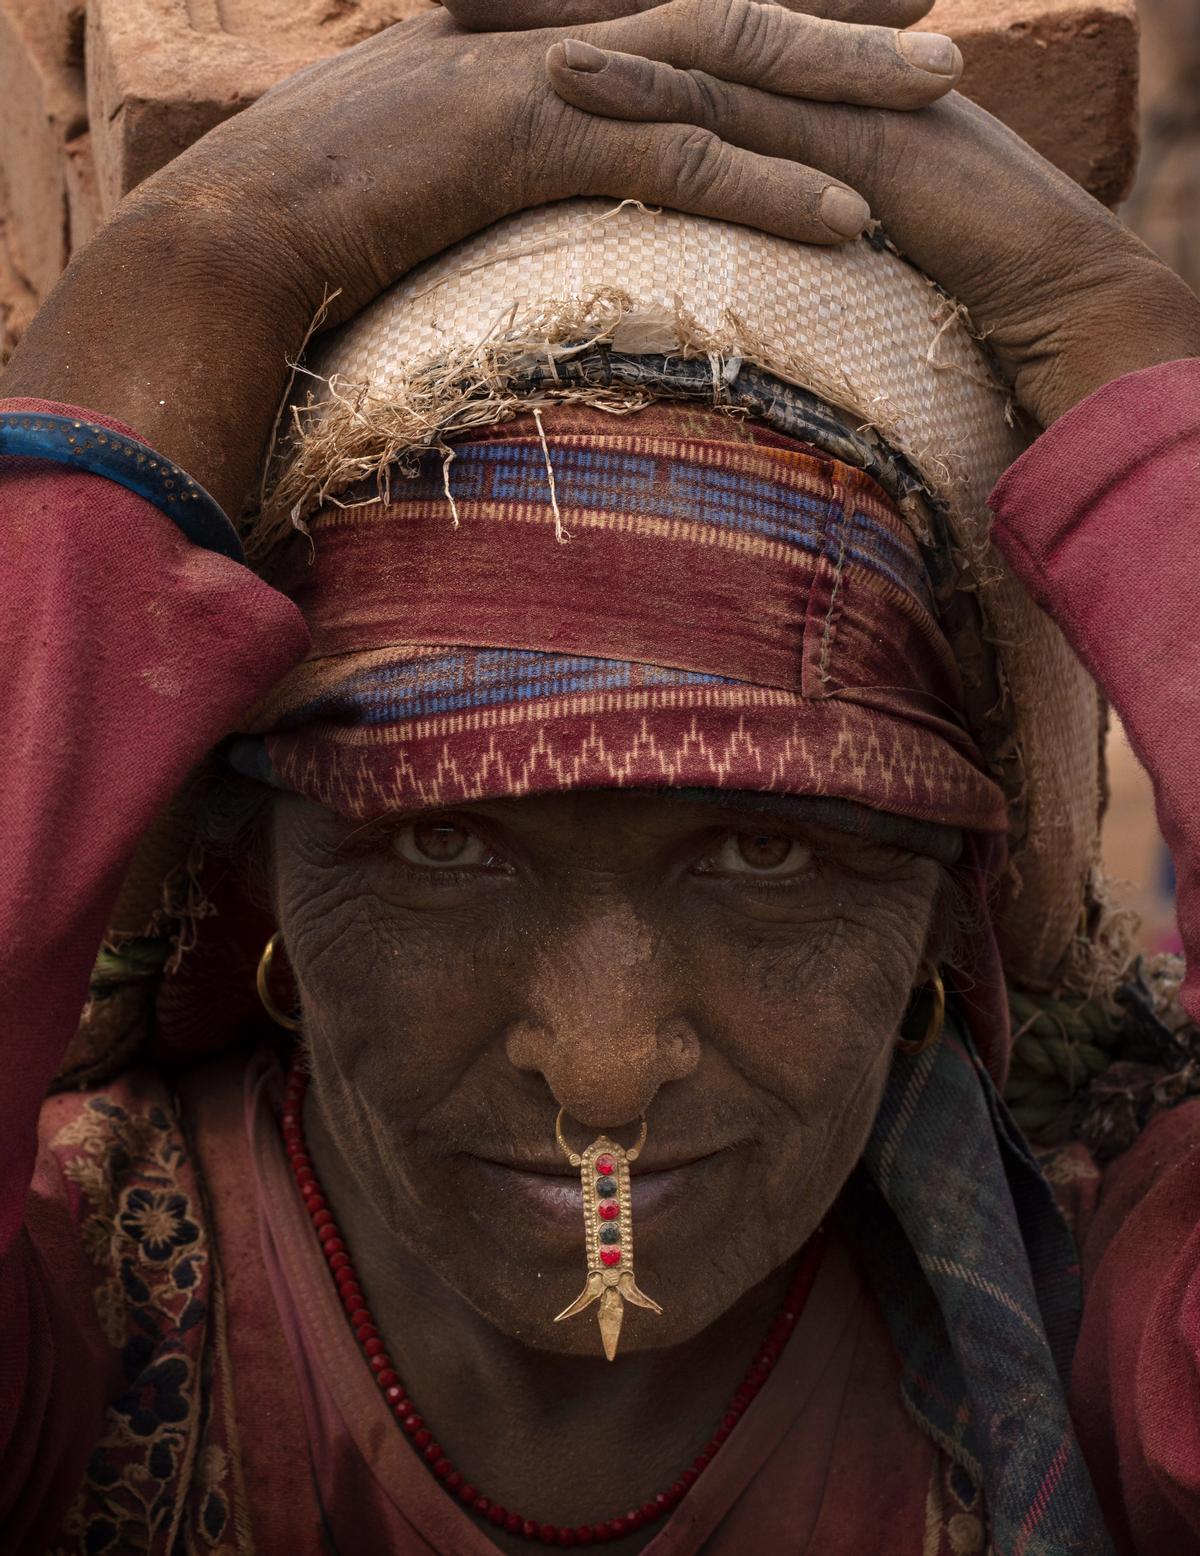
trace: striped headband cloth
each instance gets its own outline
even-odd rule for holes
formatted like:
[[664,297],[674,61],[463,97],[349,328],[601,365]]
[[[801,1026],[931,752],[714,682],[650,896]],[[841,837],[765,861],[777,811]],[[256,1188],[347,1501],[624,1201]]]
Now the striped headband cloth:
[[550,791],[623,788],[810,798],[829,820],[891,816],[920,829],[1004,833],[1006,804],[964,727],[959,669],[938,620],[919,546],[891,500],[866,474],[794,439],[708,408],[660,402],[628,417],[565,404],[544,413],[544,428],[527,415],[458,443],[451,463],[429,455],[413,479],[394,478],[389,494],[323,508],[289,546],[272,580],[298,602],[313,632],[310,656],[275,687],[232,752],[234,765],[356,818]]

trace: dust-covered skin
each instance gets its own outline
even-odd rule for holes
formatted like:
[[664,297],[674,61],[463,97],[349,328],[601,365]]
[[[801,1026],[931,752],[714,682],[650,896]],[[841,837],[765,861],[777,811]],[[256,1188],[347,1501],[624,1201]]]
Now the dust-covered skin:
[[[356,826],[301,798],[279,801],[274,836],[276,912],[300,989],[311,1062],[309,1141],[382,1329],[414,1396],[437,1401],[437,1435],[482,1483],[490,1449],[475,1430],[489,1378],[521,1402],[527,1431],[571,1378],[583,1409],[635,1393],[666,1366],[675,1376],[691,1346],[709,1355],[697,1418],[678,1422],[685,1463],[769,1320],[790,1261],[824,1215],[860,1154],[878,1105],[906,1001],[925,975],[923,955],[940,876],[934,863],[831,832],[780,828],[714,805],[619,793],[537,797],[467,806],[441,819]],[[561,1105],[579,1143],[605,1128],[630,1141],[643,1114],[650,1134],[632,1184],[638,1283],[664,1307],[662,1318],[628,1309],[617,1364],[602,1360],[593,1314],[556,1326],[551,1319],[583,1285],[579,1178],[556,1150],[553,1121]],[[584,1519],[568,1470],[534,1501],[566,1504],[545,1516]],[[656,1462],[661,1410],[638,1451]],[[520,1489],[499,1481],[488,1493],[520,1507]],[[711,1327],[724,1336],[714,1364]],[[513,1475],[509,1456],[494,1473]]]

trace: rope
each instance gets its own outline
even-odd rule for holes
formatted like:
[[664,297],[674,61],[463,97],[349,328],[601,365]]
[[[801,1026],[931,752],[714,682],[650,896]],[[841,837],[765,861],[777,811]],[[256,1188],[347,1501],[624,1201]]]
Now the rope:
[[1082,1139],[1101,1160],[1127,1150],[1154,1115],[1200,1093],[1200,1031],[1189,1022],[1177,1002],[1183,960],[1174,956],[1139,960],[1131,977],[1110,1000],[1069,1001],[1010,988],[1009,1001],[1014,1040],[1005,1097],[1018,1127],[1038,1145],[1051,1146]]

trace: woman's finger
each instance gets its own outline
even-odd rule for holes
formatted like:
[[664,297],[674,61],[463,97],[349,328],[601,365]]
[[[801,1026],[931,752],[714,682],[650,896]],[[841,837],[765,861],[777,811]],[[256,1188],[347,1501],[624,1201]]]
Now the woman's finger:
[[568,182],[560,193],[629,198],[747,226],[794,241],[830,245],[857,237],[870,219],[869,205],[849,187],[805,165],[740,149],[708,131],[686,124],[643,124],[596,118],[582,121],[575,151],[563,173]]
[[[588,28],[584,38],[608,51],[664,62],[727,82],[755,87],[779,96],[896,109],[924,107],[948,93],[962,73],[962,56],[953,41],[941,34],[845,24],[800,14],[754,0],[671,0],[666,4],[634,17]],[[605,68],[597,58],[595,71]]]
[[748,151],[772,165],[829,158],[831,166],[849,161],[844,145],[853,140],[848,120],[853,113],[864,126],[879,124],[877,116],[823,106],[819,111],[826,134],[813,135],[813,121],[818,112],[791,98],[722,80],[701,70],[676,68],[663,62],[594,46],[576,38],[554,44],[547,52],[545,68],[558,97],[599,121],[616,120],[692,127],[733,148]]
[[[1147,339],[1163,339],[1162,308],[1179,310],[1180,287],[1111,214],[990,115],[955,93],[918,115],[874,112],[846,105],[802,101],[604,51],[605,68],[595,70],[596,58],[559,45],[549,51],[547,65],[552,84],[564,100],[596,117],[664,119],[676,115],[729,147],[785,168],[789,160],[825,169],[831,178],[859,189],[902,252],[967,305],[1026,409],[1045,426],[1120,367],[1097,318],[1127,311],[1142,320]],[[573,54],[586,68],[571,68]]]
[[[572,27],[634,15],[660,6],[666,0],[440,0],[447,12],[462,26],[476,31],[516,31],[550,27]],[[896,28],[905,28],[924,18],[932,8],[933,0],[776,0],[785,8],[827,20]]]

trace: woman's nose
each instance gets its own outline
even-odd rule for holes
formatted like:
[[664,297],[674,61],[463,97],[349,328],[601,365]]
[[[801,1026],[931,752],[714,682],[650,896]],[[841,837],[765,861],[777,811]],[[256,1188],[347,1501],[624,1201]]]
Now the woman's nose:
[[640,1117],[663,1084],[684,1078],[696,1068],[700,1055],[699,1040],[691,1021],[677,1010],[678,984],[663,956],[655,950],[645,924],[627,908],[559,932],[552,948],[541,956],[529,992],[528,1013],[512,1023],[506,1035],[506,1053],[516,1068],[542,1073],[556,1102],[581,1124],[610,1129]]
[[599,1007],[591,1018],[582,1013],[563,1020],[521,1020],[510,1027],[506,1044],[508,1056],[517,1069],[541,1072],[557,1104],[582,1125],[611,1129],[643,1116],[661,1086],[689,1075],[699,1062],[699,1043],[690,1023],[679,1017],[652,1023],[633,1016],[625,1023],[614,1020],[615,1011],[602,1016]]

